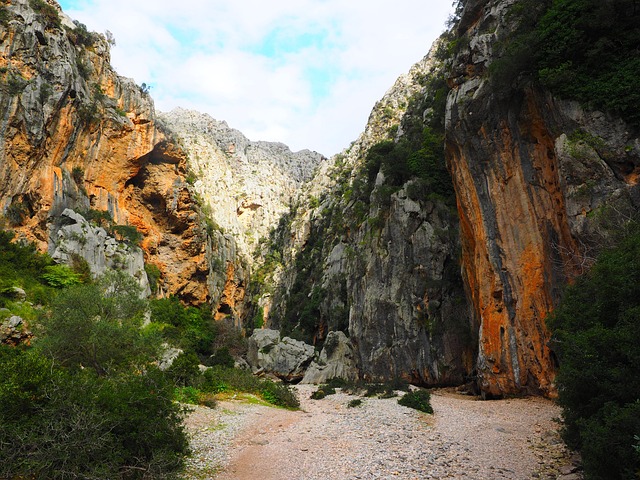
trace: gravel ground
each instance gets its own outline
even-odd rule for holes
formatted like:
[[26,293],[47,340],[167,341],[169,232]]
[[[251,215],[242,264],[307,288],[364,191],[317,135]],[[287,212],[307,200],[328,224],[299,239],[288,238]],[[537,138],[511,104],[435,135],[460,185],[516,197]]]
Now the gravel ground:
[[444,390],[432,393],[433,416],[398,405],[397,399],[366,398],[360,407],[351,408],[346,405],[356,397],[339,392],[319,401],[308,398],[317,387],[303,385],[297,387],[302,409],[295,412],[258,405],[229,401],[222,402],[216,410],[199,407],[188,417],[187,426],[192,435],[193,457],[190,461],[188,479],[244,480],[417,479],[463,478],[473,480],[496,479],[553,479],[576,480],[582,478],[575,472],[579,461],[566,450],[557,433],[560,409],[550,401],[538,398],[480,401]]

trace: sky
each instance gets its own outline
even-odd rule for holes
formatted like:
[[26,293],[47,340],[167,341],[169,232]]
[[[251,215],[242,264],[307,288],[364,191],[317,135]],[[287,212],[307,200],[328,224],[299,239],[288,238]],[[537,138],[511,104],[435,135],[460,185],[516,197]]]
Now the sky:
[[112,49],[112,64],[119,74],[150,85],[157,111],[168,111],[178,106],[210,114],[215,119],[225,121],[251,139],[284,142],[294,151],[307,148],[329,156],[344,150],[363,131],[372,108],[401,74],[426,55],[433,41],[444,31],[446,21],[452,10],[451,0],[133,0],[58,0],[64,11],[93,31],[113,33],[117,44]]

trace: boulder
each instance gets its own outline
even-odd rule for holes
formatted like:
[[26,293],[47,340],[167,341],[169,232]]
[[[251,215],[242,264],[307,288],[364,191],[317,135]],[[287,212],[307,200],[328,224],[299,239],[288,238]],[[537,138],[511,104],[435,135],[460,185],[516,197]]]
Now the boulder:
[[353,347],[350,341],[344,333],[340,331],[328,333],[324,346],[317,360],[311,363],[304,376],[301,383],[305,383],[316,384],[325,383],[334,378],[340,378],[349,381],[355,381],[358,377],[358,372],[355,359],[355,355]]
[[302,379],[307,368],[313,359],[315,352],[313,347],[303,342],[287,337],[280,339],[280,332],[276,330],[265,329],[255,331],[249,339],[247,359],[254,372],[259,371],[272,374],[285,381],[298,381]]
[[163,348],[160,359],[158,363],[158,366],[161,371],[165,371],[171,367],[173,363],[183,352],[183,350],[178,348],[173,347],[167,344],[163,344]]
[[21,344],[28,344],[32,337],[32,333],[28,329],[21,317],[13,315],[0,324],[0,344],[4,344],[14,346]]

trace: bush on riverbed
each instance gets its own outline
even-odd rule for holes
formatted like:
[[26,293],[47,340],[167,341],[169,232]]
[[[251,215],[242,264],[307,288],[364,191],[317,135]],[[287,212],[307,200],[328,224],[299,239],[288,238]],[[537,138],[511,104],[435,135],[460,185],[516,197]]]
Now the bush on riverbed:
[[277,383],[271,380],[257,378],[251,372],[244,370],[219,366],[215,366],[205,371],[198,386],[203,392],[215,393],[236,392],[243,392],[258,395],[266,401],[274,405],[294,409],[299,407],[299,401],[295,393],[290,386],[283,383]]
[[426,390],[416,390],[416,391],[407,393],[401,398],[397,401],[400,405],[415,409],[427,413],[432,414],[433,410],[430,404],[430,393]]
[[636,479],[640,471],[640,449],[636,448],[640,431],[640,345],[637,338],[640,327],[640,227],[632,224],[627,235],[616,248],[602,253],[591,270],[567,289],[560,304],[548,319],[548,325],[552,328],[555,350],[561,362],[557,378],[559,397],[565,423],[564,438],[568,445],[582,452],[584,469],[588,479]]

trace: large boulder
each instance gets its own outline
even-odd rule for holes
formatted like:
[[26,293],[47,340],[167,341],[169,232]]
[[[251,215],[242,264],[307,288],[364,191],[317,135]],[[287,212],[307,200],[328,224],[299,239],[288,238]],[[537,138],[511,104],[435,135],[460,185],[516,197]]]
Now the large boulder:
[[280,332],[276,330],[264,329],[254,331],[248,342],[248,350],[247,359],[254,372],[261,371],[267,373],[271,373],[285,381],[298,381],[302,379],[315,354],[313,346],[288,337],[280,338]]
[[141,287],[144,296],[149,296],[151,292],[147,275],[144,268],[144,255],[142,250],[137,246],[118,241],[103,228],[92,224],[80,214],[70,209],[65,209],[60,216],[60,228],[52,230],[49,252],[52,258],[60,263],[70,263],[73,254],[77,254],[86,260],[93,276],[98,277],[111,270],[121,270],[133,277]]
[[353,346],[350,341],[344,333],[340,331],[328,333],[324,346],[317,361],[312,362],[302,379],[302,383],[318,384],[325,383],[334,378],[340,378],[349,381],[355,381],[358,377],[358,373]]
[[0,323],[0,344],[15,346],[22,344],[28,344],[32,337],[32,333],[28,329],[22,318],[15,315],[13,315]]

